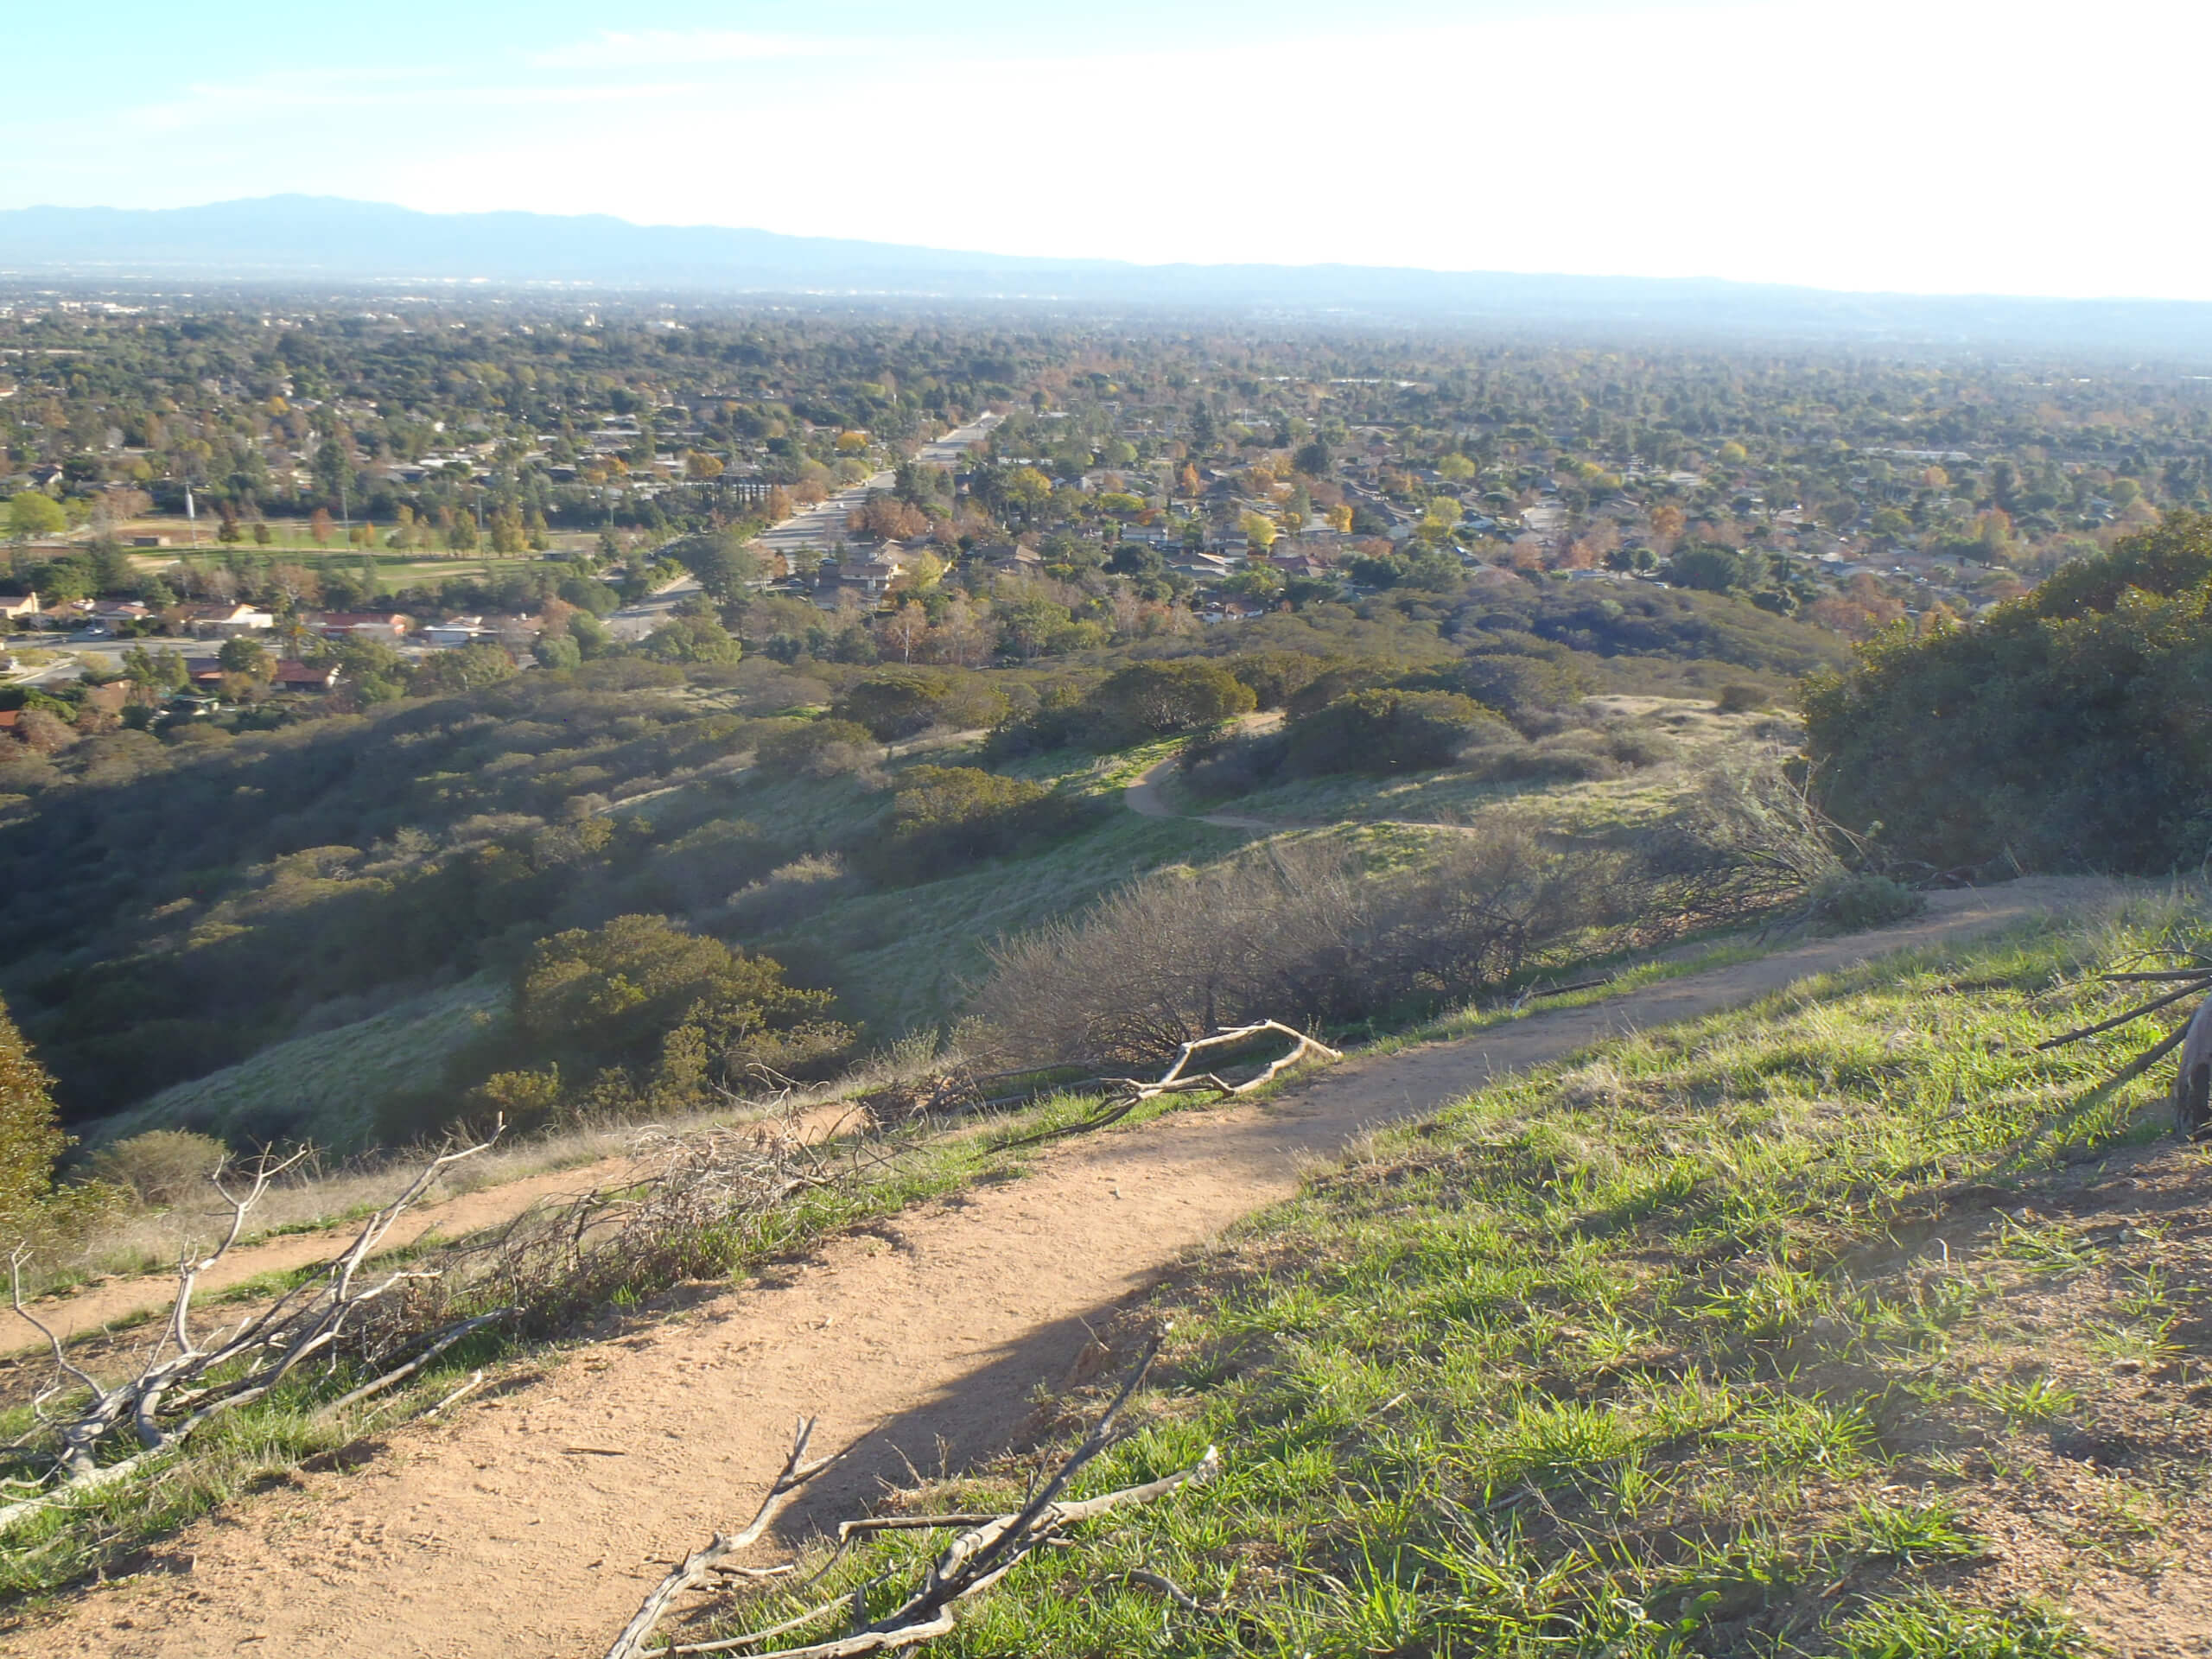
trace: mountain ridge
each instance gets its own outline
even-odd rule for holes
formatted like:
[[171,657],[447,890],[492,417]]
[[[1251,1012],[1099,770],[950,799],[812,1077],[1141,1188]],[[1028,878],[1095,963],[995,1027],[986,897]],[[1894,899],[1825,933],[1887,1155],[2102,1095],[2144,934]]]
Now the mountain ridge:
[[800,294],[977,302],[1033,301],[1192,308],[1276,308],[1452,323],[1855,340],[1873,344],[2025,345],[2212,357],[2212,305],[2187,302],[1861,293],[1705,277],[1643,277],[1427,270],[1343,263],[1198,264],[1005,255],[713,226],[645,226],[607,214],[551,215],[513,210],[441,214],[340,197],[286,194],[163,209],[41,207],[0,210],[0,276],[144,281],[181,277],[259,283],[423,281],[601,286],[686,294]]

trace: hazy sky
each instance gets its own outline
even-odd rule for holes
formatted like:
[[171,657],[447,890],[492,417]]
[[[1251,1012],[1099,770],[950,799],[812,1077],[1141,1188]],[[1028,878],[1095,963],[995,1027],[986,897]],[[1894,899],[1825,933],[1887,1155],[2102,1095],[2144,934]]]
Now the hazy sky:
[[2192,87],[2212,43],[2212,7],[2145,0],[1857,0],[1677,5],[1649,0],[1095,1],[1091,3],[669,3],[639,11],[561,0],[397,0],[346,9],[254,0],[119,0],[88,15],[48,5],[11,24],[11,93],[0,111],[0,203],[165,207],[297,190],[444,210],[517,207],[1049,255],[1721,276],[1844,288],[2212,298],[2212,234],[2202,207],[2208,139]]

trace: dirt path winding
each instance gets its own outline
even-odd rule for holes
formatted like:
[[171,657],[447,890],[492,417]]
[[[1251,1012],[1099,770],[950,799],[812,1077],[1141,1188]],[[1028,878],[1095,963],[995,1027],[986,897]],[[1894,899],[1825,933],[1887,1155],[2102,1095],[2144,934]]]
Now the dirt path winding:
[[601,1651],[667,1561],[753,1506],[800,1412],[822,1415],[817,1446],[853,1444],[853,1455],[786,1525],[797,1531],[850,1512],[883,1486],[988,1454],[1024,1421],[1036,1387],[1066,1381],[1095,1326],[1238,1217],[1293,1193],[1302,1166],[1335,1154],[1366,1126],[1426,1112],[1501,1073],[1559,1058],[1616,1031],[1709,1014],[1878,953],[1992,929],[2098,898],[2101,886],[2039,880],[1938,897],[1929,916],[1878,933],[1820,941],[1584,1007],[1530,1017],[1462,1039],[1334,1066],[1268,1102],[1170,1117],[1048,1152],[1030,1175],[912,1211],[626,1337],[549,1358],[542,1373],[434,1424],[400,1431],[358,1473],[311,1473],[188,1529],[137,1578],[92,1589],[49,1624],[10,1634],[10,1653],[172,1659],[251,1651],[302,1659],[594,1655]]

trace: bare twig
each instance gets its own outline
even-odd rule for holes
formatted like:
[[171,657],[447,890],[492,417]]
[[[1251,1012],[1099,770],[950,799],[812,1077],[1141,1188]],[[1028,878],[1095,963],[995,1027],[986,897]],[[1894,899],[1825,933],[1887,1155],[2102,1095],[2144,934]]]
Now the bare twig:
[[802,1417],[796,1426],[791,1449],[749,1524],[737,1534],[715,1534],[707,1545],[690,1554],[656,1586],[608,1650],[605,1659],[633,1659],[677,1598],[702,1581],[722,1558],[756,1541],[806,1484],[840,1459],[842,1452],[810,1461],[805,1457],[817,1420]]
[[1187,1611],[1203,1614],[1215,1611],[1206,1607],[1166,1575],[1145,1569],[1131,1569],[1122,1575],[1126,1581],[1155,1591]]
[[[886,1618],[867,1624],[861,1607],[849,1634],[797,1647],[763,1649],[763,1643],[828,1618],[855,1602],[850,1592],[772,1626],[742,1636],[654,1649],[655,1656],[755,1650],[765,1659],[849,1659],[912,1648],[952,1630],[961,1605],[988,1591],[1033,1551],[1058,1540],[1065,1529],[1126,1505],[1148,1501],[1213,1476],[1219,1465],[1218,1451],[1210,1446],[1198,1463],[1157,1479],[1080,1501],[1063,1502],[1060,1495],[1080,1471],[1116,1442],[1119,1415],[1145,1380],[1159,1351],[1155,1341],[1094,1427],[1020,1510],[1007,1514],[933,1516],[846,1522],[840,1529],[840,1545],[856,1534],[929,1527],[963,1527],[927,1571],[914,1592]],[[711,1569],[705,1559],[722,1540],[689,1558],[651,1594],[607,1659],[632,1659],[677,1595]],[[1152,1586],[1201,1611],[1199,1605],[1164,1578]]]
[[[1126,1091],[1122,1097],[1087,1117],[1002,1143],[1001,1149],[1015,1149],[1104,1128],[1127,1116],[1137,1105],[1165,1095],[1209,1090],[1233,1096],[1255,1090],[1293,1065],[1309,1058],[1341,1060],[1341,1052],[1290,1027],[1271,1019],[1219,1030],[1207,1037],[1183,1042],[1168,1070],[1155,1083],[1133,1078],[1096,1079]],[[1251,1077],[1234,1084],[1213,1071],[1185,1075],[1185,1068],[1204,1050],[1240,1044],[1268,1032],[1287,1036],[1294,1041],[1292,1049]]]
[[2178,989],[2102,1021],[2062,1034],[2036,1045],[2036,1052],[2042,1052],[2069,1045],[2115,1028],[2171,1004],[2212,988],[2212,976],[2199,976]]
[[324,1414],[333,1414],[403,1381],[432,1362],[454,1344],[478,1330],[508,1316],[512,1309],[502,1309],[461,1321],[439,1334],[423,1352],[410,1362],[354,1389],[321,1408]]

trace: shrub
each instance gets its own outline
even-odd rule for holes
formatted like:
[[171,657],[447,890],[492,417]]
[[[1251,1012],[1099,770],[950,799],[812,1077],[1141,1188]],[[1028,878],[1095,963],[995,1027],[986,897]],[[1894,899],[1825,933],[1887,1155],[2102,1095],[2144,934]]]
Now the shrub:
[[93,1178],[130,1189],[143,1205],[165,1209],[207,1191],[209,1181],[228,1160],[229,1149],[215,1136],[181,1130],[159,1129],[137,1135],[103,1148],[86,1161]]
[[1612,879],[1619,855],[1590,850],[1554,853],[1517,821],[1497,819],[1482,834],[1455,837],[1439,861],[1421,868],[1378,874],[1341,842],[1308,842],[1274,845],[1202,870],[1161,872],[1135,881],[1076,921],[1055,924],[998,947],[979,1005],[1017,1061],[1148,1065],[1218,1025],[1267,1016],[1297,1025],[1335,1025],[1465,1001],[1519,970],[1535,952],[1573,930],[1609,918],[1605,894],[1624,894],[1628,884]]
[[1715,709],[1722,714],[1739,714],[1753,712],[1770,707],[1772,700],[1761,687],[1745,683],[1731,683],[1722,686],[1716,696]]
[[1257,705],[1255,691],[1221,664],[1204,658],[1139,663],[1112,675],[1087,700],[1096,718],[1091,741],[1099,747],[1112,747],[1152,737],[1192,730],[1250,710]]
[[1887,876],[1867,872],[1837,873],[1821,880],[1812,890],[1808,903],[1809,919],[1840,931],[1854,931],[1885,925],[1915,916],[1926,907],[1923,895]]
[[894,670],[866,674],[831,702],[830,714],[836,720],[859,725],[879,741],[887,742],[918,733],[938,722],[938,709],[948,696],[949,688],[942,678],[922,671]]
[[1862,647],[1852,669],[1809,680],[1802,691],[1808,753],[1826,810],[1856,829],[1879,822],[1885,844],[1942,869],[2011,858],[2025,866],[2152,872],[2199,865],[2212,841],[2212,517],[2176,512],[2157,529],[2124,540],[2109,554],[2067,567],[2033,593],[1967,626],[1938,626],[1915,638],[1902,626]]
[[1484,724],[1502,725],[1496,715],[1469,698],[1453,693],[1378,690],[1352,693],[1294,721],[1286,731],[1286,764],[1292,772],[1305,775],[1346,772],[1378,772],[1436,768],[1450,764]]
[[1542,783],[1582,781],[1613,776],[1618,766],[1605,740],[1592,733],[1570,732],[1552,734],[1535,743],[1505,741],[1475,744],[1461,754],[1459,764],[1464,770],[1484,781]]
[[760,741],[756,751],[756,763],[763,772],[775,776],[828,778],[840,775],[868,773],[882,758],[882,753],[868,728],[844,719],[820,719],[772,734]]
[[51,1191],[54,1164],[67,1144],[50,1093],[51,1079],[30,1052],[3,1004],[0,1004],[0,1229],[13,1230],[24,1224],[34,1206]]
[[766,878],[730,895],[728,905],[734,921],[748,929],[767,931],[786,926],[817,908],[849,884],[843,859],[833,855],[808,855],[772,871]]
[[862,726],[880,741],[894,741],[937,726],[957,730],[995,726],[1007,712],[1007,698],[983,681],[904,668],[868,673],[853,683],[831,704],[831,716]]
[[1335,659],[1296,651],[1270,651],[1241,653],[1225,659],[1224,667],[1254,693],[1257,709],[1272,709],[1284,707],[1289,698],[1332,668],[1342,665]]
[[975,767],[914,766],[900,775],[889,823],[874,843],[859,855],[872,874],[887,880],[918,880],[986,858],[1015,853],[1068,831],[1085,815],[1084,804],[1037,782],[1005,778]]
[[1178,758],[1187,786],[1202,798],[1217,799],[1248,793],[1273,781],[1282,769],[1287,741],[1281,733],[1257,734],[1233,733],[1201,735],[1192,740]]
[[1516,716],[1526,711],[1563,708],[1588,694],[1589,679],[1565,648],[1531,639],[1530,645],[1541,647],[1545,654],[1535,655],[1485,651],[1469,657],[1456,673],[1456,688],[1484,704]]
[[1294,719],[1317,712],[1347,695],[1382,686],[1391,681],[1393,671],[1382,664],[1346,663],[1329,667],[1287,696],[1284,705],[1287,713]]
[[[461,1116],[480,1122],[498,1111],[521,1129],[563,1120],[618,1119],[653,1113],[700,1109],[729,1091],[751,1092],[759,1066],[820,1071],[849,1052],[855,1033],[828,1016],[836,1001],[831,993],[791,987],[779,962],[690,931],[664,915],[616,916],[601,927],[570,929],[537,942],[514,976],[509,1015],[504,1025],[456,1059],[454,1072],[480,1078],[462,1099]],[[442,1110],[423,1100],[403,1103],[383,1125],[388,1132],[432,1128]]]

